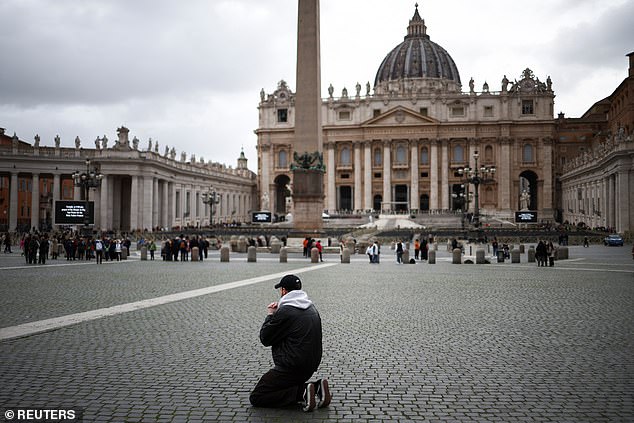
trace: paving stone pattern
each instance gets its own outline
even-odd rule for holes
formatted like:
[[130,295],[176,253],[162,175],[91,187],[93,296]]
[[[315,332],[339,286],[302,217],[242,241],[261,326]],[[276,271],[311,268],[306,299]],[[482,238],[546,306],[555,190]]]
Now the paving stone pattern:
[[[0,403],[2,407],[60,407],[84,409],[84,422],[190,422],[201,421],[250,422],[407,422],[428,421],[629,422],[634,420],[634,264],[626,249],[572,249],[570,262],[557,262],[555,268],[538,268],[532,264],[452,265],[444,252],[438,264],[397,265],[390,254],[383,254],[382,264],[370,265],[358,255],[350,265],[339,265],[302,274],[305,288],[321,312],[324,329],[324,359],[316,377],[328,376],[335,397],[330,407],[305,414],[297,409],[264,409],[250,407],[248,395],[262,373],[271,367],[270,349],[260,345],[257,333],[266,313],[266,305],[278,296],[271,281],[65,327],[58,330],[0,342]],[[308,262],[298,257],[287,264],[271,262],[247,263],[243,261],[170,264],[134,261],[125,264],[1,270],[14,260],[0,257],[2,327],[167,294],[308,266]]]

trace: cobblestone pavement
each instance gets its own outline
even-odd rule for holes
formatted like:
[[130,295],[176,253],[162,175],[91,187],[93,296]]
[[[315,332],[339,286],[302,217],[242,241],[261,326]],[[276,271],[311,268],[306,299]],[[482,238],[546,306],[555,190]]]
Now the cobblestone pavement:
[[[305,414],[297,409],[263,409],[251,407],[247,396],[259,378],[271,365],[270,349],[260,345],[257,333],[266,313],[266,305],[275,299],[274,278],[205,295],[87,321],[41,333],[0,341],[0,408],[70,408],[83,410],[84,422],[178,422],[193,421],[260,422],[323,421],[327,422],[462,421],[634,422],[634,266],[629,247],[570,247],[570,260],[557,262],[554,268],[540,268],[523,260],[522,264],[452,265],[448,253],[439,250],[438,264],[397,265],[391,251],[384,251],[381,264],[371,266],[363,256],[354,256],[351,264],[337,264],[300,273],[306,290],[321,312],[324,329],[324,359],[316,377],[328,376],[335,397],[330,407]],[[276,255],[260,254],[257,263],[247,263],[245,255],[233,255],[231,263],[220,263],[216,252],[204,263],[140,262],[135,254],[126,262],[100,265],[60,261],[41,266],[26,266],[18,254],[0,255],[0,328],[194,290],[282,272],[302,271],[311,264],[301,257],[291,257],[288,263],[279,263]],[[338,262],[338,256],[325,256],[326,262]]]

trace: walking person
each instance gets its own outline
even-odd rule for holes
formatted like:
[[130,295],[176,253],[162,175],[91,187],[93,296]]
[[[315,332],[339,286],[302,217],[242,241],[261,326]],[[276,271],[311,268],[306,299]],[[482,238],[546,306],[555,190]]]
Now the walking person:
[[415,260],[419,260],[420,246],[421,245],[419,241],[419,239],[415,239],[414,245],[415,259]]
[[322,354],[322,328],[320,316],[315,306],[302,289],[301,279],[294,275],[285,275],[274,287],[280,290],[281,300],[267,305],[267,315],[260,330],[260,340],[264,346],[271,346],[274,367],[262,376],[250,395],[251,405],[259,407],[283,407],[299,404],[305,412],[329,406],[332,398],[327,379],[322,379],[312,382],[307,382],[320,365]]
[[317,240],[315,247],[317,248],[319,255],[320,262],[323,262],[323,258],[322,255],[323,248],[320,240]]
[[150,260],[153,261],[154,259],[154,255],[157,247],[155,241],[152,239],[149,246],[150,256]]

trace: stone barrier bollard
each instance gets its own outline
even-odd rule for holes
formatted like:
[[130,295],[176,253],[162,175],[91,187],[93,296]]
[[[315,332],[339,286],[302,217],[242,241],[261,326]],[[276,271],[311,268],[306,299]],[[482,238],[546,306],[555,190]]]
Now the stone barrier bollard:
[[140,252],[141,255],[140,258],[141,261],[147,261],[147,248],[146,246],[142,246]]
[[234,235],[232,235],[230,239],[230,244],[231,252],[238,252],[238,236]]
[[254,246],[249,246],[247,252],[247,262],[255,262],[257,261],[256,257],[257,253],[257,248]]
[[355,244],[353,239],[348,239],[345,243],[345,245],[349,251],[351,255],[354,254],[355,254]]
[[402,262],[405,264],[409,264],[409,251],[408,249],[404,249],[402,257]]
[[123,260],[127,260],[127,247],[126,249],[123,245],[121,248],[121,259]]
[[288,251],[287,247],[281,247],[279,253],[279,259],[280,263],[287,263],[288,261]]
[[525,252],[525,246],[524,244],[520,244],[519,246],[520,254],[524,254]]
[[528,250],[527,256],[528,258],[528,263],[535,263],[535,248],[532,246],[530,246]]
[[481,248],[477,248],[479,249],[476,249],[476,255],[475,253],[476,259],[476,264],[484,264],[486,263],[485,256],[485,250]]
[[220,261],[223,262],[229,262],[230,260],[230,247],[226,246],[222,246],[220,250]]
[[511,263],[520,263],[520,250],[518,249],[513,249],[510,254],[511,256]]
[[319,261],[319,253],[317,248],[315,247],[313,247],[310,252],[311,259],[311,263],[318,263]]
[[555,250],[557,253],[557,260],[565,260],[569,259],[569,250],[567,246],[560,246]]
[[344,248],[341,258],[341,263],[345,263],[349,264],[350,262],[350,251],[346,248],[345,250]]
[[436,264],[436,250],[434,249],[430,249],[428,252],[428,264]]
[[191,260],[192,262],[197,261],[199,261],[199,248],[197,247],[193,247],[191,251]]
[[247,242],[244,236],[240,236],[237,242],[237,252],[239,253],[243,253],[247,252]]
[[270,244],[270,252],[273,254],[279,254],[282,247],[282,243],[279,240],[275,239],[276,240],[272,240]]
[[462,262],[462,253],[460,248],[454,248],[452,252],[452,264],[461,264]]

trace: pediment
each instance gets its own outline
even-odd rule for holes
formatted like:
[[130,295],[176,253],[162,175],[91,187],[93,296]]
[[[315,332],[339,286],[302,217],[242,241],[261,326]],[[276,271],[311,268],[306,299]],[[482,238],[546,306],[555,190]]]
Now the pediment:
[[440,122],[428,116],[425,116],[410,109],[400,106],[398,106],[385,112],[380,115],[368,120],[361,125],[364,126],[383,126],[388,125],[392,126],[405,125],[424,125],[437,124]]

